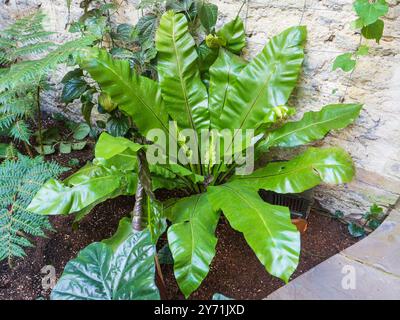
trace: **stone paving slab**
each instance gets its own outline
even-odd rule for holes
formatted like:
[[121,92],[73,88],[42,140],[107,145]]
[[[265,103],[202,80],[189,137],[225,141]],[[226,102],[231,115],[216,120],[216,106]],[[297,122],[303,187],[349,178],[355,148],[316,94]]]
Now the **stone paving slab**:
[[265,299],[270,300],[290,299],[299,300],[303,299],[308,300],[326,300],[330,299],[335,300],[341,299],[345,300],[366,299],[385,299],[396,300],[400,299],[400,211],[392,211],[390,215],[379,228],[363,240],[330,258],[271,294]]
[[[273,293],[266,298],[268,300],[347,300],[370,299],[400,299],[400,278],[383,272],[373,267],[349,259],[342,255],[337,254],[309,271]],[[347,280],[351,272],[355,275],[355,282],[349,284]]]
[[385,272],[397,275],[400,279],[400,216],[399,212],[392,212],[391,216],[383,222],[381,226],[367,237],[361,241],[343,251],[342,254],[348,257],[348,258],[356,260],[372,266]]

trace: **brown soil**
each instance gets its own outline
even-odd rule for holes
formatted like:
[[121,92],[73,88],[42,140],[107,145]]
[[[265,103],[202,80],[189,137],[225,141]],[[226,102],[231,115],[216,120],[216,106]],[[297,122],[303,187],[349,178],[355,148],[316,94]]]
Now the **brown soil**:
[[[210,299],[214,293],[220,293],[236,299],[262,299],[285,284],[282,280],[269,275],[246,242],[242,234],[233,230],[225,219],[222,219],[217,229],[217,236],[218,240],[216,257],[212,263],[209,274],[202,284],[199,290],[192,294],[191,299]],[[308,230],[301,237],[302,249],[299,266],[293,275],[291,280],[297,277],[323,261],[358,241],[348,234],[346,226],[339,221],[313,211],[309,217]],[[183,299],[175,280],[172,266],[162,266],[166,277],[166,283],[169,293],[169,299]]]
[[[15,260],[12,270],[5,261],[0,263],[0,300],[33,299],[48,298],[51,291],[42,289],[41,281],[43,276],[41,269],[47,265],[53,265],[59,278],[66,263],[77,255],[79,251],[91,243],[109,237],[114,233],[121,218],[129,214],[133,207],[134,197],[119,197],[98,205],[80,224],[77,230],[72,229],[73,217],[50,217],[52,223],[56,232],[48,234],[48,238],[34,238],[33,242],[36,246],[27,250],[27,257],[23,260]],[[263,298],[284,284],[281,280],[269,276],[245,241],[241,233],[234,231],[225,219],[221,219],[217,232],[218,241],[217,248],[217,253],[211,266],[210,272],[198,291],[192,294],[191,299],[210,299],[214,293],[220,293],[236,299],[259,299]],[[346,226],[338,221],[313,211],[309,218],[309,226],[307,231],[302,237],[302,251],[299,265],[292,278],[296,277],[357,241],[348,234]],[[54,155],[47,158],[58,161],[62,165],[68,166],[68,160],[72,158],[78,158],[81,166],[93,157],[90,145],[81,151],[76,151],[68,155]],[[162,265],[169,299],[183,299],[174,278],[172,265]],[[163,193],[162,198],[169,197]],[[72,170],[65,174],[69,175]]]

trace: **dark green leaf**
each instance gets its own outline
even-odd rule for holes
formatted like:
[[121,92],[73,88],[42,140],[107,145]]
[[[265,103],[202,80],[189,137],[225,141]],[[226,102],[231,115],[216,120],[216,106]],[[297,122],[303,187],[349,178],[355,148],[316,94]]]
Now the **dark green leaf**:
[[[41,131],[43,132],[42,133],[42,143],[45,144],[53,144],[59,141],[61,138],[60,132],[58,127],[52,127]],[[36,132],[35,134],[37,138],[37,142],[39,142],[38,140],[39,132]]]
[[384,22],[380,19],[377,20],[377,21],[370,25],[366,26],[362,28],[362,34],[364,38],[369,39],[375,39],[378,44],[381,38],[382,38],[384,27]]
[[155,281],[155,273],[154,258],[156,253],[155,246],[152,242],[148,229],[138,233],[131,233],[127,236],[127,226],[130,220],[125,220],[112,239],[102,243],[93,243],[81,251],[76,258],[68,263],[65,268],[62,276],[53,290],[51,296],[52,300],[136,300],[159,299],[159,293]]
[[225,50],[221,49],[217,59],[210,69],[209,105],[211,117],[211,127],[213,128],[215,123],[217,123],[220,116],[226,105],[233,84],[239,75],[241,70],[245,67],[246,63],[243,59]]
[[165,244],[158,252],[158,256],[160,264],[167,264],[171,265],[175,263],[174,262],[171,250],[169,248],[168,244]]
[[71,158],[70,160],[69,158],[68,165],[74,167],[81,165],[80,164],[80,163],[79,159],[75,158]]
[[64,84],[64,85],[61,96],[61,100],[65,103],[69,103],[81,97],[81,95],[88,89],[86,81],[80,78],[76,79],[77,78],[73,78],[69,80]]
[[120,136],[124,136],[128,131],[130,127],[129,119],[125,116],[121,115],[122,116],[112,116],[107,120],[106,127],[107,132],[116,137]]
[[82,106],[81,111],[84,119],[86,123],[90,126],[91,124],[91,116],[92,110],[94,106],[95,105],[91,102],[85,102],[87,103],[82,103]]
[[218,14],[218,6],[214,4],[208,3],[202,3],[200,6],[198,14],[200,19],[201,23],[207,32],[208,33],[210,33],[214,28],[217,20]]
[[378,220],[372,219],[374,220],[369,221],[368,223],[368,227],[374,230],[379,227],[379,225],[382,223]]
[[356,238],[360,237],[365,235],[365,230],[360,226],[355,223],[350,223],[348,226],[348,230],[351,236],[355,237]]
[[69,81],[73,79],[81,79],[82,75],[83,77],[83,73],[82,69],[78,68],[75,69],[66,73],[61,81],[61,83],[65,84]]

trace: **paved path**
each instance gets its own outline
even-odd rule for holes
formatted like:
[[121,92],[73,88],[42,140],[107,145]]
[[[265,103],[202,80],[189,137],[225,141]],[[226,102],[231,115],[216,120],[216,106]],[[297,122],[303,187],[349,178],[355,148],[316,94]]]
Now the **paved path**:
[[362,240],[318,265],[268,296],[266,300],[291,299],[347,299],[400,299],[400,211],[394,209],[378,229]]

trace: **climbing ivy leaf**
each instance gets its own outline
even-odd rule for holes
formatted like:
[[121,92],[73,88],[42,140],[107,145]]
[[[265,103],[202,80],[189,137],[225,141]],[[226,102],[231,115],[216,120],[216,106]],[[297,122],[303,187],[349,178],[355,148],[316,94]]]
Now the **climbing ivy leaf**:
[[369,51],[369,47],[366,45],[360,45],[356,52],[357,57],[358,56],[365,56],[367,55]]
[[336,57],[336,58],[333,64],[333,68],[331,69],[335,70],[339,68],[346,72],[352,71],[355,68],[356,64],[356,60],[353,59],[353,57],[352,53],[345,53]]
[[374,23],[367,26],[363,27],[361,31],[364,38],[369,39],[375,39],[378,44],[383,35],[384,26],[384,22],[380,19],[375,22]]
[[379,18],[383,16],[388,12],[389,6],[385,0],[377,0],[373,1],[367,0],[356,0],[353,5],[354,9],[361,20],[363,24],[363,26],[367,26],[372,24],[376,22]]

